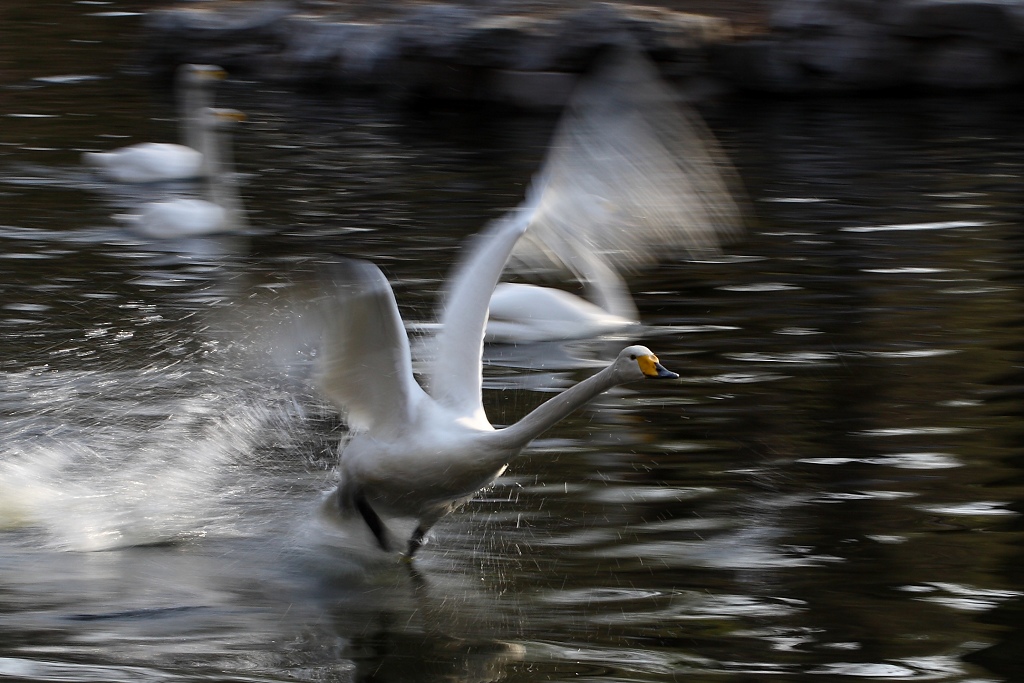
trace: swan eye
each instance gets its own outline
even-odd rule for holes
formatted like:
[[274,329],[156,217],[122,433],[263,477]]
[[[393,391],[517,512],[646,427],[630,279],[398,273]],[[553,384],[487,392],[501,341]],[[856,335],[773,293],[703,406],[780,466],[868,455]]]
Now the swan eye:
[[631,360],[636,360],[637,358],[636,354],[631,354],[630,357]]

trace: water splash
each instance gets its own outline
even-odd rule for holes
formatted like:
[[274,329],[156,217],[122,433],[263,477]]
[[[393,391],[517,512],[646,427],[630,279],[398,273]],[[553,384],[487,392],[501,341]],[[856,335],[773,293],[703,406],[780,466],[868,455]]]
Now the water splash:
[[19,402],[4,440],[5,446],[0,467],[0,528],[39,527],[45,531],[50,546],[74,550],[102,550],[127,546],[173,542],[215,531],[219,534],[238,533],[226,506],[260,450],[296,431],[295,404],[291,397],[242,379],[230,380],[222,373],[168,366],[144,371],[28,372],[8,374],[2,379]]

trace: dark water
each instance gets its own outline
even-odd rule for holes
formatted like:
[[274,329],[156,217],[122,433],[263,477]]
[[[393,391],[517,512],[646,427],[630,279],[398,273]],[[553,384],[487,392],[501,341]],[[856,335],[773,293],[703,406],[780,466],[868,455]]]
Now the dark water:
[[[488,492],[439,524],[418,562],[419,576],[347,543],[316,511],[330,486],[339,424],[308,379],[308,355],[278,314],[325,252],[369,257],[388,271],[408,318],[427,321],[436,291],[462,239],[520,199],[555,122],[548,117],[445,111],[410,112],[360,98],[313,96],[234,80],[219,91],[218,102],[249,114],[235,141],[251,233],[238,238],[155,243],[139,239],[113,218],[153,192],[104,184],[79,167],[80,151],[175,137],[171,95],[133,70],[139,4],[115,2],[7,2],[0,11],[0,365],[0,679],[31,681],[298,680],[319,681],[590,681],[1022,680],[1022,371],[1021,106],[998,97],[719,103],[706,111],[750,193],[748,233],[717,260],[663,263],[631,282],[648,329],[640,338],[684,378],[678,384],[621,388],[553,429]],[[624,341],[489,350],[486,399],[493,422],[506,423],[591,370],[558,362],[561,357],[604,359]]]

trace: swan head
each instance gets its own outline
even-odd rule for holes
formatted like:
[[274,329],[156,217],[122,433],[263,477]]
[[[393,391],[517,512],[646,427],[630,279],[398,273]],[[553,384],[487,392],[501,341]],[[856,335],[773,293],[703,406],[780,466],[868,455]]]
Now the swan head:
[[210,107],[202,110],[200,119],[204,126],[213,129],[223,129],[231,127],[246,120],[246,115],[239,110],[226,108],[214,108]]
[[622,350],[613,365],[617,368],[620,374],[628,381],[644,379],[675,379],[679,377],[678,373],[671,372],[661,365],[656,355],[647,347],[640,345],[633,345]]
[[225,80],[227,76],[227,72],[220,66],[205,64],[183,64],[178,69],[179,80],[186,85],[202,85],[209,84]]

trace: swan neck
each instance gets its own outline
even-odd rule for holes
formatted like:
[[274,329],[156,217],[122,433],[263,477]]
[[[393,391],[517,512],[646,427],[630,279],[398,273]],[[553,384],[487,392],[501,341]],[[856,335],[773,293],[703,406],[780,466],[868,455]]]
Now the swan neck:
[[639,321],[639,313],[627,286],[621,275],[602,258],[587,250],[580,250],[583,256],[579,263],[581,279],[588,297],[607,312],[629,320]]
[[605,391],[623,382],[616,375],[615,366],[609,366],[596,374],[548,400],[536,408],[516,423],[495,432],[495,438],[499,440],[506,449],[521,449],[561,420]]
[[231,229],[245,228],[245,221],[238,192],[236,176],[231,151],[229,135],[207,126],[203,133],[203,152],[207,167],[206,186],[207,200],[226,209]]
[[201,112],[208,104],[203,87],[184,80],[178,87],[178,96],[179,137],[182,144],[202,152],[204,132],[200,118]]

